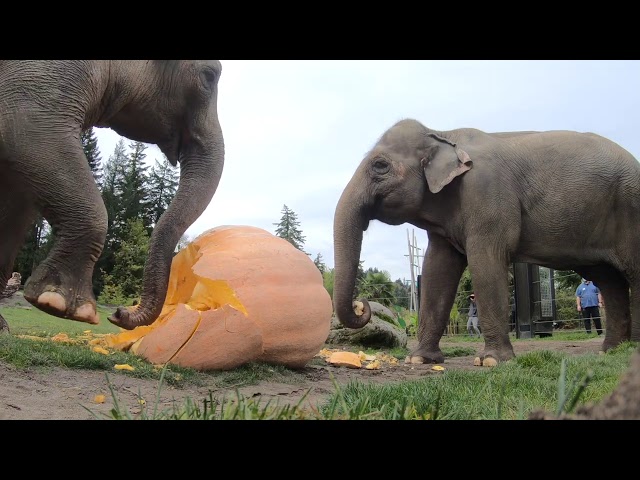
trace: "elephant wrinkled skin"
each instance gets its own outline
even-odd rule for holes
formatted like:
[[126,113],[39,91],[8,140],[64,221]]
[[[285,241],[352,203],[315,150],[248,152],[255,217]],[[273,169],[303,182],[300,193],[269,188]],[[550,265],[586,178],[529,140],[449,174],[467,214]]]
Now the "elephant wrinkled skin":
[[55,316],[93,324],[99,323],[92,286],[93,268],[103,249],[107,230],[107,212],[81,146],[80,134],[90,127],[110,127],[119,134],[133,140],[158,145],[173,166],[180,164],[180,182],[173,201],[154,227],[144,271],[141,301],[134,309],[120,307],[108,320],[126,329],[151,323],[158,317],[164,303],[173,252],[180,237],[205,209],[214,195],[222,174],[224,159],[224,143],[217,111],[218,81],[222,71],[220,61],[164,60],[0,60],[0,237],[0,291],[5,287],[28,227],[40,213],[56,231],[56,242],[49,255],[33,272],[24,287],[25,298],[38,308]]
[[373,219],[392,225],[409,223],[427,231],[429,241],[422,268],[421,301],[417,346],[405,361],[413,363],[441,363],[445,360],[439,344],[447,323],[462,272],[468,265],[473,281],[485,346],[475,365],[491,366],[515,357],[508,333],[509,304],[508,293],[508,268],[511,262],[525,262],[562,270],[573,270],[599,284],[607,305],[607,328],[601,351],[606,351],[627,340],[640,341],[640,325],[640,307],[640,235],[636,232],[640,221],[640,164],[631,154],[613,142],[595,134],[566,131],[489,133],[470,128],[435,132],[413,119],[403,119],[388,129],[362,161],[337,202],[334,220],[335,277],[333,298],[337,317],[348,328],[359,328],[367,323],[371,314],[365,299],[362,315],[353,311],[353,291],[364,231]]

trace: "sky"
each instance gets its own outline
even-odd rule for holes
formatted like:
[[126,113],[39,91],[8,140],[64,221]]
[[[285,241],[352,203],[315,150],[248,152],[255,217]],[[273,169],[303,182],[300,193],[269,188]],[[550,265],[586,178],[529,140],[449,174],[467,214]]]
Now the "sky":
[[[640,160],[640,61],[490,60],[453,61],[449,60],[282,60],[221,60],[223,68],[219,83],[218,112],[225,143],[225,166],[218,189],[206,210],[186,232],[191,239],[211,228],[222,225],[252,225],[274,233],[285,204],[296,213],[305,240],[304,249],[313,260],[319,252],[328,268],[334,267],[333,220],[338,199],[364,156],[386,129],[402,118],[414,118],[430,128],[440,130],[468,127],[489,131],[544,130],[562,129],[593,132],[610,138]],[[390,226],[374,220],[364,234],[361,255],[364,267],[387,271],[392,279],[411,279],[412,269],[416,275],[429,242],[426,232],[409,224]],[[108,159],[121,137],[109,128],[95,129],[103,163]],[[158,147],[150,145],[146,152],[149,163],[164,159]],[[409,238],[417,256],[412,266],[409,255]]]

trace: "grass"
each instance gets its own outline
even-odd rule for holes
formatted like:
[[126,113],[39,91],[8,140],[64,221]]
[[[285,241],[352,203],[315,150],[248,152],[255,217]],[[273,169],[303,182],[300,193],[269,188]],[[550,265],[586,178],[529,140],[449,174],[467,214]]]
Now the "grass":
[[555,413],[565,412],[570,413],[580,403],[599,401],[613,390],[628,367],[630,357],[637,345],[631,342],[626,342],[604,355],[590,354],[571,356],[548,350],[541,350],[521,354],[512,361],[500,364],[494,368],[467,371],[459,370],[448,370],[442,375],[409,382],[387,385],[354,383],[349,384],[333,398],[333,402],[339,395],[344,400],[337,403],[336,415],[348,415],[350,409],[365,402],[371,411],[387,412],[384,418],[390,418],[399,411],[411,411],[414,418],[479,420],[483,419],[502,420],[525,419],[531,410],[540,408]]
[[243,396],[236,390],[235,398],[221,397],[215,396],[210,392],[208,397],[199,402],[195,402],[190,398],[185,399],[184,403],[180,405],[175,404],[169,409],[158,410],[161,389],[163,384],[164,372],[160,380],[155,403],[148,407],[145,402],[138,399],[142,407],[140,413],[134,417],[130,414],[128,409],[120,406],[118,399],[110,383],[109,387],[114,401],[114,407],[108,415],[99,415],[87,408],[87,409],[96,419],[135,420],[289,420],[324,419],[316,412],[310,412],[302,407],[304,397],[295,405],[272,405],[270,401],[264,404],[259,400],[251,399]]
[[[493,368],[464,371],[448,369],[440,375],[393,384],[369,384],[354,382],[341,386],[335,384],[335,392],[327,402],[316,410],[302,409],[302,400],[296,405],[279,405],[242,397],[238,392],[232,397],[217,397],[212,394],[203,399],[186,399],[183,405],[174,405],[172,409],[158,410],[157,404],[146,405],[135,419],[274,419],[278,420],[289,419],[399,419],[412,420],[499,419],[504,420],[525,419],[531,410],[540,408],[555,413],[570,412],[581,403],[596,402],[611,393],[628,367],[630,357],[637,345],[628,341],[604,355],[588,354],[575,357],[548,350],[528,352]],[[60,368],[102,370],[109,374],[124,374],[139,378],[158,379],[158,398],[164,385],[176,386],[213,384],[221,388],[239,387],[265,381],[296,383],[301,380],[301,374],[287,368],[260,364],[250,364],[225,372],[202,372],[173,365],[157,368],[138,356],[125,352],[112,352],[109,356],[94,352],[81,341],[88,331],[93,335],[116,333],[121,330],[106,320],[112,309],[99,308],[102,324],[95,326],[50,316],[36,309],[4,308],[0,311],[9,324],[12,335],[0,335],[0,360],[22,368]],[[441,347],[446,357],[473,355],[476,350],[468,346],[470,337],[443,337],[449,345]],[[592,338],[596,334],[554,332],[554,340],[578,341]],[[112,389],[114,407],[107,419],[132,419],[127,409],[121,407]],[[43,340],[63,332],[78,343],[62,343]],[[130,364],[135,370],[122,373],[114,373],[114,364]],[[397,348],[388,352],[402,361],[408,353],[406,348]],[[26,335],[44,339],[39,341],[17,335]]]
[[98,306],[98,311],[101,321],[99,325],[92,325],[84,323],[56,317],[45,313],[33,307],[25,300],[19,303],[25,306],[15,307],[4,307],[0,309],[0,312],[7,321],[10,327],[12,335],[28,335],[49,337],[61,332],[67,333],[70,336],[79,335],[88,330],[95,334],[111,334],[120,332],[120,328],[106,320],[116,309],[103,306]]
[[[442,375],[394,384],[368,384],[353,382],[342,387],[334,383],[335,394],[316,411],[302,408],[303,399],[295,405],[280,405],[244,397],[237,392],[235,397],[218,397],[211,395],[199,403],[187,398],[183,404],[159,411],[151,404],[135,419],[174,420],[442,420],[524,420],[531,410],[542,408],[553,413],[572,412],[581,402],[598,401],[611,392],[628,366],[628,361],[637,346],[629,341],[604,355],[589,354],[570,358],[563,354],[544,350],[525,353],[514,360],[490,369],[471,371],[449,370]],[[126,409],[119,408],[113,389],[115,407],[108,419],[133,419]]]

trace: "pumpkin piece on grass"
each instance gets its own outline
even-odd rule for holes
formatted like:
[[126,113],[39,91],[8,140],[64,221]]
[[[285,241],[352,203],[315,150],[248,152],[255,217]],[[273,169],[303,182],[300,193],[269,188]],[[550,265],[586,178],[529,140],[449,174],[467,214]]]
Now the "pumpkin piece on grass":
[[339,366],[343,366],[349,368],[362,368],[361,358],[357,353],[343,351],[338,351],[331,354],[327,361],[332,365]]

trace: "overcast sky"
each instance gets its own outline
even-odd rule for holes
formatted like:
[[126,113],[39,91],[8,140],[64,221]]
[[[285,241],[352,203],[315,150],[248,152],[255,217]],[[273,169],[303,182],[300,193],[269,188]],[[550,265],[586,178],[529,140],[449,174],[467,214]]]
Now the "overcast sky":
[[[225,140],[225,167],[218,190],[208,208],[186,232],[192,238],[215,226],[232,224],[257,226],[274,234],[285,204],[296,213],[306,239],[304,249],[314,258],[320,252],[327,266],[333,267],[333,217],[339,196],[365,154],[385,130],[402,118],[415,118],[428,127],[438,130],[471,127],[489,131],[570,129],[583,132],[591,131],[612,139],[640,159],[640,61],[345,61],[268,61],[222,60],[218,110]],[[407,230],[423,255],[428,243],[427,233],[410,225],[389,226],[374,220],[364,236],[361,258],[365,266],[388,271],[392,280],[411,278]],[[111,155],[120,136],[108,129],[96,129],[103,164]],[[149,162],[163,158],[159,149],[152,145],[146,152]]]

